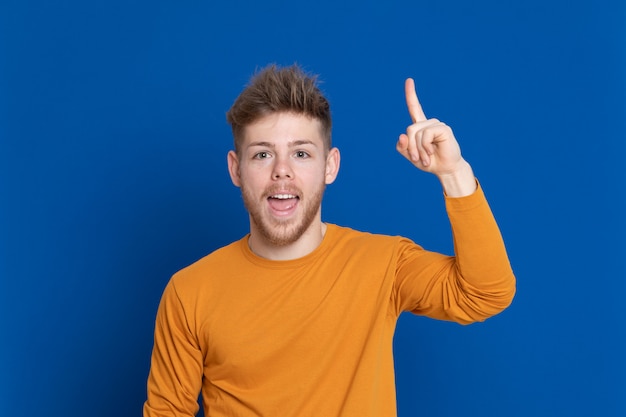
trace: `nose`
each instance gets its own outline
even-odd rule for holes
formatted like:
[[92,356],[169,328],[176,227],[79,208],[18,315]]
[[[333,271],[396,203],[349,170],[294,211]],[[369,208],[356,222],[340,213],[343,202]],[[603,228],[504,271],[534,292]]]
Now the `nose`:
[[276,157],[272,173],[272,179],[276,180],[283,179],[293,179],[294,175],[291,165],[289,163],[288,159],[280,157]]

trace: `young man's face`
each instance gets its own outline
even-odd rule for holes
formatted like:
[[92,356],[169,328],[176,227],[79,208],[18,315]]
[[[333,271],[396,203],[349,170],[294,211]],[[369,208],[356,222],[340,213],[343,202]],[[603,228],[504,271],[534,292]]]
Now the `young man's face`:
[[337,149],[325,150],[319,121],[305,116],[292,113],[274,113],[263,118],[245,128],[243,140],[238,154],[232,151],[228,155],[229,170],[233,183],[241,188],[244,203],[250,215],[251,233],[256,234],[268,244],[276,246],[284,246],[295,242],[310,228],[321,223],[320,207],[325,186],[333,182],[336,177],[339,166],[339,154]]

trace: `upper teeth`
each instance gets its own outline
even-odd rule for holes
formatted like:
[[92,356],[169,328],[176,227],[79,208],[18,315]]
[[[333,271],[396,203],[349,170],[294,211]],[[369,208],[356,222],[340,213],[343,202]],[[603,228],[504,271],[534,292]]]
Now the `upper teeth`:
[[290,194],[276,194],[278,195],[273,195],[272,198],[281,199],[288,199],[295,198],[295,196]]

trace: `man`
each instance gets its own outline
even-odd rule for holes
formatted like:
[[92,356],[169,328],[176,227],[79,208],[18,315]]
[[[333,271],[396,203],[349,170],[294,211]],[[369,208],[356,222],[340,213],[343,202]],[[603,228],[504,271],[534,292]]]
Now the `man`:
[[316,85],[316,80],[296,66],[284,68],[269,66],[254,77],[226,115],[233,130],[235,150],[228,153],[228,167],[233,184],[240,187],[250,222],[250,233],[242,239],[216,251],[174,275],[163,294],[156,321],[155,338],[144,416],[191,416],[198,412],[197,398],[201,391],[205,416],[271,416],[376,417],[396,415],[392,338],[398,316],[404,311],[465,324],[484,320],[509,306],[515,291],[515,282],[500,233],[472,169],[463,158],[451,128],[435,119],[426,119],[417,97],[413,80],[408,79],[405,86],[406,102],[413,122],[398,139],[396,150],[421,170],[435,174],[442,184],[455,242],[455,257],[429,252],[405,238],[368,234],[321,221],[321,200],[326,185],[335,181],[340,165],[340,152],[331,146],[331,121],[329,104]]

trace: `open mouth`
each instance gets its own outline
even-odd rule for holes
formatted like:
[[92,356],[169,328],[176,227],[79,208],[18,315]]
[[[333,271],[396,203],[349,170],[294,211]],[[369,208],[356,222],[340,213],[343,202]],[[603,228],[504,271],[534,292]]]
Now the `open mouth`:
[[299,201],[299,196],[292,194],[288,194],[273,194],[268,197],[268,202],[270,207],[276,214],[281,215],[285,215],[289,214],[294,210],[297,205]]

